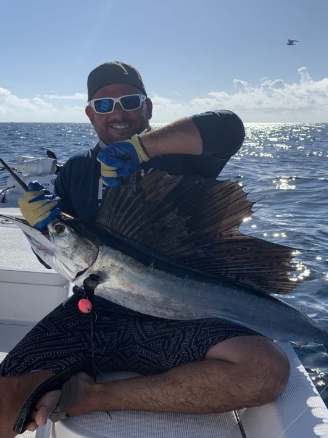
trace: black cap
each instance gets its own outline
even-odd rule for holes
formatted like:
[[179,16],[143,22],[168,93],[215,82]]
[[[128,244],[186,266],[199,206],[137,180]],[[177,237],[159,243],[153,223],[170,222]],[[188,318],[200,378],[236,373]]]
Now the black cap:
[[101,88],[108,85],[120,83],[133,85],[140,90],[143,94],[147,96],[146,91],[140,74],[133,66],[117,61],[104,63],[97,67],[89,74],[87,82],[88,94],[88,101],[90,101],[96,92]]

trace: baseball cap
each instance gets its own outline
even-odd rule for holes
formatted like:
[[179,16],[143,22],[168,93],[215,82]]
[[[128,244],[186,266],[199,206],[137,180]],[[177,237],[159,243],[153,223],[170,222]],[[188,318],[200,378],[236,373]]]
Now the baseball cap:
[[107,62],[98,66],[89,74],[87,82],[88,96],[88,101],[90,101],[96,92],[101,88],[108,85],[120,83],[133,85],[140,90],[143,94],[147,96],[147,94],[140,74],[137,69],[130,65],[119,61],[115,61],[113,62]]

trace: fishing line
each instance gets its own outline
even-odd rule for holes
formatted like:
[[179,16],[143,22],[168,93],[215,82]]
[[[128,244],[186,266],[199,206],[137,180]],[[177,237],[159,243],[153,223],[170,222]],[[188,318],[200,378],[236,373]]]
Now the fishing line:
[[[281,438],[283,436],[284,432],[288,430],[292,424],[293,425],[309,408],[310,410],[310,406],[307,406],[291,423],[287,426],[277,438]],[[326,389],[328,388],[328,383],[319,394],[321,396]]]
[[97,367],[96,360],[95,337],[95,332],[94,327],[96,323],[98,318],[96,310],[96,306],[94,300],[94,292],[101,279],[97,274],[92,274],[84,280],[83,284],[83,288],[76,287],[76,292],[79,292],[81,294],[81,298],[78,302],[77,306],[80,312],[86,314],[87,317],[90,317],[90,343],[91,349],[90,353],[94,379],[96,380],[97,373],[105,377],[109,377],[109,374],[106,374]]
[[91,352],[91,360],[93,367],[93,371],[94,379],[96,380],[97,375],[101,375],[106,378],[110,378],[110,374],[108,374],[104,373],[101,369],[99,369],[96,363],[95,354],[95,343],[94,338],[95,340],[94,324],[96,323],[97,319],[97,314],[94,306],[93,309],[90,315],[91,316],[90,325],[90,332]]
[[94,378],[96,375],[96,371],[98,371],[96,364],[95,357],[95,340],[94,335],[95,337],[94,328],[94,324],[96,323],[97,319],[97,314],[94,308],[90,315],[91,318],[90,323],[90,332],[91,352],[91,361],[93,366],[93,370]]
[[321,390],[323,391],[319,392],[320,397],[327,388],[328,388],[328,384]]
[[[78,302],[77,306],[80,312],[84,314],[88,317],[90,317],[90,331],[91,361],[93,368],[93,375],[96,379],[96,373],[98,369],[96,365],[95,355],[95,333],[94,326],[98,318],[95,307],[94,298],[94,292],[100,281],[100,277],[95,274],[91,274],[90,276],[86,278],[83,282],[83,287],[81,288],[74,286],[73,292],[79,293],[81,297]],[[76,290],[74,291],[74,287]]]
[[[92,309],[88,312],[82,312],[83,313],[87,313],[90,318],[90,339],[91,353],[90,351],[91,356],[91,360],[93,371],[93,376],[96,381],[96,377],[98,373],[102,374],[106,377],[107,377],[97,366],[95,356],[96,356],[95,351],[95,333],[94,326],[98,318],[95,307],[94,303],[92,303]],[[80,307],[81,299],[78,304],[78,307],[80,311],[81,311]],[[84,294],[83,296],[87,296],[89,299],[88,295]],[[83,297],[82,300],[84,299]]]

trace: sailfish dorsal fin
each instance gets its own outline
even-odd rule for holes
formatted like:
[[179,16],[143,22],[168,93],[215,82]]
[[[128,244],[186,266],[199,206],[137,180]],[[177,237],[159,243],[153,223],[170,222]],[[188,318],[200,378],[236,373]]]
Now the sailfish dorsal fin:
[[163,172],[155,171],[143,176],[138,170],[119,186],[108,191],[98,215],[97,222],[101,227],[134,242],[138,242],[144,246],[188,269],[202,273],[219,280],[226,279],[266,293],[286,294],[293,290],[295,282],[290,280],[290,275],[293,268],[291,264],[294,249],[243,234],[238,229],[243,220],[252,214],[253,203],[247,199],[247,194],[239,183],[199,177],[181,176],[171,176]]

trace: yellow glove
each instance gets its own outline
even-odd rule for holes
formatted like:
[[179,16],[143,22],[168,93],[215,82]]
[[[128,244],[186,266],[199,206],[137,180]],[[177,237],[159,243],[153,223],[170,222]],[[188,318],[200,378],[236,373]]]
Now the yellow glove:
[[128,177],[133,171],[137,169],[142,162],[147,162],[150,158],[141,141],[138,135],[134,135],[128,140],[114,143],[101,150],[97,158],[101,165],[101,173],[102,179],[105,185],[112,187],[119,185],[121,182],[123,177]]
[[54,219],[59,215],[60,211],[58,207],[58,198],[43,186],[37,182],[30,182],[28,186],[29,189],[18,201],[22,214],[30,225],[36,228],[41,229],[45,228]]

